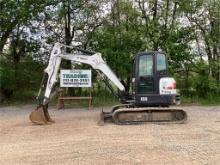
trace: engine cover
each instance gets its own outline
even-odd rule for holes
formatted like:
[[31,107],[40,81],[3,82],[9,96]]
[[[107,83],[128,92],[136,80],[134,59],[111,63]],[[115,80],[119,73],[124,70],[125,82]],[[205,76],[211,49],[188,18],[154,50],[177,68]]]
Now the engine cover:
[[159,91],[160,95],[175,95],[177,94],[176,87],[176,82],[174,78],[170,77],[164,77],[160,79],[159,84]]

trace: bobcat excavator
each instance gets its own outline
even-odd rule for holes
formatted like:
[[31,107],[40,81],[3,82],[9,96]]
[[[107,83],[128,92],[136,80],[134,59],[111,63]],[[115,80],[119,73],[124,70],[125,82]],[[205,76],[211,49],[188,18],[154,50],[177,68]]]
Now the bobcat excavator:
[[[93,52],[75,47],[71,47],[56,42],[52,50],[47,68],[45,69],[40,89],[37,98],[39,104],[37,108],[31,113],[29,117],[32,122],[40,125],[53,123],[54,122],[51,118],[48,112],[48,105],[51,99],[56,95],[59,90],[57,86],[59,75],[60,64],[62,59],[69,60],[75,63],[80,63],[89,65],[100,74],[100,77],[114,95],[118,98],[122,105],[115,105],[110,112],[101,112],[99,124],[103,125],[105,121],[111,121],[117,124],[128,124],[151,123],[184,123],[187,118],[186,112],[178,108],[170,107],[170,105],[174,105],[179,101],[176,89],[176,83],[174,78],[168,77],[167,57],[164,53],[155,51],[149,52],[143,52],[139,53],[134,57],[133,62],[132,87],[132,93],[130,94],[125,92],[125,88],[123,84],[111,70],[102,58],[100,53]],[[64,51],[64,48],[68,48],[74,50],[74,54],[69,54]],[[118,88],[118,92],[113,88],[112,83]]]

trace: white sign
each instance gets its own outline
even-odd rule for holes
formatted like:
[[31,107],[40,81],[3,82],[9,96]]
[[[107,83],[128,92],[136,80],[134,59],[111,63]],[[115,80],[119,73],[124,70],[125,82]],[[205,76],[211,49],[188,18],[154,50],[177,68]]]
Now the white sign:
[[60,77],[60,86],[63,87],[91,87],[91,70],[61,70]]

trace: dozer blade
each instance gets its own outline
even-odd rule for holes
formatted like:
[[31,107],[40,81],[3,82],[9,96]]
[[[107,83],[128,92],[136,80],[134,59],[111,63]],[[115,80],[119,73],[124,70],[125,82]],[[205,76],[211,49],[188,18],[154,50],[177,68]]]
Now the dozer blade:
[[98,123],[99,126],[104,126],[104,121],[105,123],[104,119],[104,115],[103,111],[101,111],[100,116]]
[[41,106],[39,107],[29,115],[29,118],[34,124],[41,125],[49,124],[54,123],[54,122],[49,115],[48,111],[47,106]]
[[100,118],[98,122],[99,127],[100,126],[104,126],[105,122],[110,121],[112,122],[112,114],[114,113],[110,112],[105,112],[102,110],[100,114]]

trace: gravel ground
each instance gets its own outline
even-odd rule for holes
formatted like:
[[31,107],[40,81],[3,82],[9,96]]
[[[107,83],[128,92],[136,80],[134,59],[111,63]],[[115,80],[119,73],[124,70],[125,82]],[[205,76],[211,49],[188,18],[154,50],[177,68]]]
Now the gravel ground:
[[57,122],[51,125],[41,126],[32,125],[29,121],[28,116],[31,111],[35,108],[32,104],[28,106],[10,107],[0,108],[0,164],[4,165],[11,164],[26,164],[30,165],[35,164],[54,164],[52,165],[71,164],[139,164],[172,164],[176,165],[181,164],[189,164],[216,165],[220,164],[220,106],[206,107],[194,106],[182,107],[187,111],[189,118],[186,124],[174,124],[164,125],[152,124],[121,126],[108,123],[104,126],[98,126],[97,124],[100,108],[89,111],[85,109],[67,109],[58,111],[50,107],[50,113],[53,119]]

